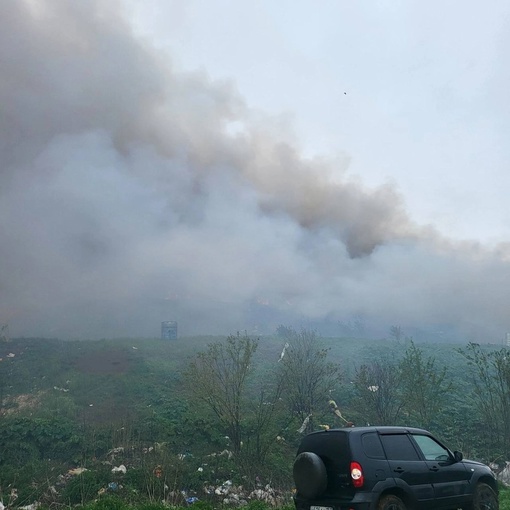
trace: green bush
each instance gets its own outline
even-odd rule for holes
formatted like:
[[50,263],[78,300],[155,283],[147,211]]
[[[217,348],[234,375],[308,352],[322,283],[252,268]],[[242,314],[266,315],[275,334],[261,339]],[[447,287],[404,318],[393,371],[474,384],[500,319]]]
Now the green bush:
[[86,471],[79,475],[75,476],[68,481],[62,493],[62,498],[65,503],[70,505],[81,504],[85,504],[98,496],[99,490],[106,487],[110,481],[110,472],[105,470],[103,471]]
[[120,498],[112,495],[107,495],[100,498],[95,501],[91,502],[84,506],[84,510],[129,510],[130,506],[124,501]]
[[122,484],[127,492],[137,494],[152,501],[161,501],[165,499],[165,479],[156,477],[150,468],[130,468],[122,478]]
[[74,458],[81,449],[81,439],[76,430],[76,425],[68,420],[52,418],[34,418],[14,416],[0,420],[0,465],[7,463],[21,467],[31,461],[36,461],[49,458],[67,460]]
[[148,503],[150,504],[145,504],[137,505],[137,510],[168,510],[168,506],[165,505],[160,503]]
[[267,510],[268,506],[268,505],[263,502],[259,500],[251,500],[246,507],[247,510]]
[[206,501],[198,501],[190,505],[187,506],[192,507],[192,510],[217,510],[218,506],[216,503],[216,505],[210,502]]

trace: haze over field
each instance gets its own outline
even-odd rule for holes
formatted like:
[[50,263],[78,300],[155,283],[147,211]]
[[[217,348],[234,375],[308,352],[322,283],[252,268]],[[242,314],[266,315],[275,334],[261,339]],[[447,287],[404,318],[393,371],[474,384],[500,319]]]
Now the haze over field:
[[[271,334],[278,324],[334,324],[361,317],[368,334],[386,335],[391,325],[435,331],[454,329],[462,337],[482,341],[500,341],[510,329],[510,249],[503,226],[489,241],[478,236],[465,240],[441,226],[418,221],[398,185],[398,172],[413,172],[412,164],[395,171],[395,180],[376,185],[350,170],[349,137],[337,141],[344,156],[317,156],[295,135],[286,117],[263,112],[245,100],[232,75],[213,80],[205,69],[191,72],[142,32],[132,3],[119,2],[50,0],[1,2],[0,8],[0,323],[8,323],[12,336],[78,337],[157,336],[161,320],[177,320],[182,334],[230,333],[238,329]],[[380,130],[367,130],[364,147],[384,152],[377,134]],[[502,140],[509,123],[504,111],[494,124],[495,139]],[[508,152],[502,150],[487,160],[506,170]],[[459,141],[472,151],[472,133],[458,129]],[[462,163],[444,155],[443,164],[459,175]],[[417,181],[428,179],[417,160]],[[459,199],[459,217],[471,205]],[[487,70],[487,86],[500,81]],[[169,2],[170,13],[186,2]],[[496,166],[489,186],[497,186]],[[431,152],[440,140],[431,135]],[[358,106],[366,115],[370,105]]]

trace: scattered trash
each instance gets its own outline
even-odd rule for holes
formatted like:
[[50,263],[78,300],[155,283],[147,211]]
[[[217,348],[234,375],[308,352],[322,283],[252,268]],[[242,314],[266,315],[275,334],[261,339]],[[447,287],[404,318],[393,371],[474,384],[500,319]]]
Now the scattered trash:
[[117,447],[108,451],[106,455],[110,455],[122,453],[124,452],[124,447]]
[[257,484],[259,488],[250,492],[245,491],[242,486],[236,486],[232,485],[232,481],[228,480],[218,487],[210,485],[203,488],[204,492],[209,496],[214,495],[220,498],[221,502],[225,505],[236,507],[243,507],[249,504],[249,500],[258,500],[263,502],[268,506],[279,508],[283,507],[289,503],[290,494],[285,492],[277,491],[268,484],[263,487],[257,476]]
[[39,502],[35,502],[32,504],[20,507],[17,508],[20,510],[35,510],[41,506],[41,503]]
[[328,402],[333,413],[338,417],[347,425],[344,426],[349,427],[354,426],[354,424],[343,417],[339,408],[334,400],[329,400],[329,402]]
[[257,489],[251,492],[249,496],[250,499],[254,499],[262,501],[266,504],[273,507],[279,507],[284,506],[285,498],[267,484],[263,489]]
[[8,506],[11,506],[12,503],[18,499],[18,493],[16,488],[12,488],[10,492],[10,500]]
[[233,494],[223,500],[223,505],[229,505],[238,507],[242,506],[246,506],[248,504],[246,500],[242,498],[237,494]]
[[[164,504],[169,505],[179,504],[183,507],[196,504],[201,505],[204,500],[212,500],[219,505],[227,505],[233,510],[239,510],[250,504],[254,500],[261,500],[271,510],[285,506],[290,500],[290,493],[274,490],[257,476],[256,481],[256,490],[244,489],[242,485],[234,485],[233,479],[227,479],[214,485],[209,482],[205,482],[201,489],[196,491],[188,490],[172,490],[166,483],[167,470],[165,465],[157,465],[153,464],[153,476],[159,478],[157,485],[164,488]],[[94,472],[93,466],[100,465],[109,466],[101,469],[114,474],[101,485],[97,487],[91,495],[97,497],[109,494],[121,495],[123,491],[136,493],[139,489],[123,486],[124,475],[127,471],[127,463],[134,474],[138,468],[137,459],[145,459],[145,469],[150,468],[147,464],[148,457],[142,457],[142,449],[138,446],[130,447],[126,445],[112,448],[106,452],[107,457],[93,459],[94,463],[89,465],[89,469],[82,467],[76,467],[60,474],[55,473],[54,485],[47,485],[41,503],[37,501],[19,508],[22,510],[40,510],[50,501],[56,503],[68,484],[78,481],[73,477],[81,475],[87,471]],[[12,485],[2,494],[7,503],[0,502],[0,510],[10,510],[15,507],[22,497]],[[190,470],[201,474],[195,476],[203,480],[208,479],[203,473],[210,473],[212,466],[216,464],[203,459],[201,463],[190,462]],[[234,453],[226,449],[213,455],[231,458]],[[164,443],[155,444],[143,450],[149,452],[155,452],[157,447],[163,447]],[[182,458],[192,457],[191,453],[184,451]],[[284,437],[278,436],[275,440],[284,441]],[[122,460],[126,464],[117,465]],[[114,455],[119,456],[116,462]],[[174,455],[173,466],[176,462]],[[29,503],[29,499],[22,502]]]
[[233,452],[225,449],[225,450],[222,451],[218,453],[213,453],[208,455],[208,457],[225,456],[229,459],[231,459],[233,456]]
[[285,354],[286,350],[289,346],[289,345],[288,341],[284,346],[279,359],[278,362],[280,362],[283,358]]
[[87,468],[79,467],[80,468],[75,468],[68,471],[68,474],[72,476],[80,475],[88,470]]
[[14,353],[10,353],[5,357],[10,358],[14,358],[15,356],[15,354]]
[[505,464],[507,465],[497,474],[497,478],[504,486],[509,487],[510,485],[510,462],[507,461]]
[[309,414],[304,420],[301,426],[297,431],[297,432],[301,434],[304,433],[309,422],[310,418],[312,415],[313,414]]
[[230,491],[232,486],[232,481],[230,480],[226,480],[221,486],[216,488],[213,492],[217,495],[225,495],[229,494]]

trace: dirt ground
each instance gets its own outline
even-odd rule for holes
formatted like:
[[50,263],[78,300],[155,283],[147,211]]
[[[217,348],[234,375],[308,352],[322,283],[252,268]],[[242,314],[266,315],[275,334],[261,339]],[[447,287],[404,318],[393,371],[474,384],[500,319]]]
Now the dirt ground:
[[76,369],[84,373],[97,374],[118,374],[126,372],[130,369],[131,361],[127,353],[123,350],[112,349],[104,351],[96,352],[85,354],[76,360],[75,363]]

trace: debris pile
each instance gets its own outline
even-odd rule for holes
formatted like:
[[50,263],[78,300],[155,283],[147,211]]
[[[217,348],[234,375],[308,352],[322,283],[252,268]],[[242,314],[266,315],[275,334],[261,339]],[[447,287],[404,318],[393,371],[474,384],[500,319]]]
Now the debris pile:
[[504,486],[509,487],[510,487],[510,462],[506,461],[505,466],[502,470],[497,473],[497,478]]
[[205,495],[215,495],[222,504],[237,507],[246,506],[250,501],[259,500],[270,506],[275,507],[280,507],[289,502],[290,498],[290,494],[275,490],[268,483],[262,488],[258,488],[251,491],[245,490],[242,485],[235,486],[230,479],[215,487],[211,485],[204,487]]
[[[137,483],[141,478],[146,485],[150,479],[151,497],[156,496],[161,503],[170,506],[191,506],[199,502],[207,502],[228,506],[236,509],[246,506],[252,501],[259,501],[273,508],[285,506],[291,503],[291,491],[278,491],[269,484],[264,484],[257,476],[254,484],[238,485],[231,479],[223,481],[216,479],[217,473],[207,462],[201,463],[189,452],[177,454],[164,451],[162,456],[157,456],[156,451],[164,450],[165,443],[152,446],[133,448],[118,446],[107,451],[103,459],[94,458],[86,467],[82,466],[73,467],[56,476],[46,487],[44,493],[39,492],[32,502],[24,500],[29,504],[22,510],[37,510],[39,506],[58,505],[74,491],[78,477],[83,477],[81,483],[94,488],[89,493],[89,497],[96,500],[107,494],[115,493],[121,498],[135,494],[143,495],[144,487]],[[16,488],[11,488],[8,500],[0,503],[0,510],[8,510],[21,503]],[[234,455],[230,450],[225,450],[205,456],[208,462],[213,458],[216,466],[218,461],[229,462]],[[148,463],[149,458],[153,459]]]

